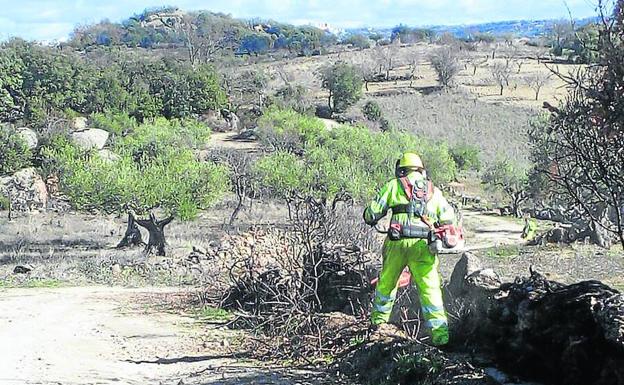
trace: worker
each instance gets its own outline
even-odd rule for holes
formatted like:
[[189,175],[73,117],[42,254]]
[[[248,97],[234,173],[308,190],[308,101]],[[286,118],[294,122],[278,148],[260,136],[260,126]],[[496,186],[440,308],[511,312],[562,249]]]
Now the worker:
[[398,280],[404,268],[408,266],[414,283],[418,288],[422,312],[427,325],[431,333],[432,344],[439,346],[447,344],[449,337],[447,316],[443,304],[440,275],[438,271],[439,261],[436,248],[441,242],[430,242],[432,231],[438,226],[452,225],[455,221],[455,212],[439,190],[428,180],[426,171],[420,157],[414,153],[405,153],[397,162],[395,173],[396,177],[385,184],[374,199],[364,210],[364,220],[369,225],[374,226],[392,209],[392,214],[388,234],[383,246],[383,266],[377,283],[371,318],[371,323],[375,326],[388,323],[396,296]]
[[535,219],[531,218],[529,214],[527,212],[524,216],[524,227],[521,236],[521,238],[526,240],[528,241],[532,241],[535,239],[537,230],[538,229],[538,225]]

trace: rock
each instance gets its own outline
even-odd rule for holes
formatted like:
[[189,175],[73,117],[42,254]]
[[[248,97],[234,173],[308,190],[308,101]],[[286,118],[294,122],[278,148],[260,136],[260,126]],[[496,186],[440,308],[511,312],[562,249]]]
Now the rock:
[[203,255],[207,255],[207,251],[204,247],[200,246],[193,246],[192,249],[194,253],[203,254]]
[[34,168],[26,168],[17,172],[10,177],[0,178],[0,194],[8,196],[11,201],[11,208],[16,211],[29,211],[44,208],[46,208],[48,200],[48,195],[45,183]]
[[71,121],[70,125],[72,129],[77,131],[86,129],[87,125],[87,118],[85,117],[76,117]]
[[39,142],[37,134],[35,131],[29,128],[25,127],[21,127],[16,129],[17,134],[22,138],[27,145],[29,149],[33,150],[37,147]]
[[109,135],[107,131],[99,129],[91,128],[80,131],[76,131],[71,134],[73,142],[80,147],[84,149],[95,149],[99,150],[103,149],[108,139]]
[[102,149],[98,151],[98,155],[99,155],[101,159],[111,163],[113,163],[121,159],[120,156],[107,149]]
[[484,369],[485,374],[486,374],[497,382],[501,384],[507,384],[509,380],[509,376],[504,373],[498,369],[493,367],[488,367]]
[[447,288],[452,295],[457,296],[463,294],[465,287],[465,281],[468,276],[482,269],[481,261],[475,256],[469,252],[465,252],[457,263],[451,275],[450,281]]
[[23,265],[16,265],[13,271],[14,274],[26,274],[31,272],[34,268],[32,265],[27,264]]
[[111,267],[111,271],[114,276],[116,276],[120,275],[123,269],[119,263],[114,263]]

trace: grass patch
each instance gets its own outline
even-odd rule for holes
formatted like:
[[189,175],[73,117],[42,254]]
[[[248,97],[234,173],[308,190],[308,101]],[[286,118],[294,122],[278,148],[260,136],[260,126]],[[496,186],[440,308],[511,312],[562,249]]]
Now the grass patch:
[[200,319],[204,321],[228,321],[232,318],[232,314],[226,310],[209,306],[205,306],[197,310],[196,316]]
[[56,288],[64,286],[65,284],[64,282],[56,279],[43,278],[39,279],[34,278],[21,281],[17,281],[11,278],[7,278],[0,281],[0,288]]
[[520,254],[520,247],[517,245],[501,245],[490,248],[485,251],[485,255],[491,258],[516,256]]

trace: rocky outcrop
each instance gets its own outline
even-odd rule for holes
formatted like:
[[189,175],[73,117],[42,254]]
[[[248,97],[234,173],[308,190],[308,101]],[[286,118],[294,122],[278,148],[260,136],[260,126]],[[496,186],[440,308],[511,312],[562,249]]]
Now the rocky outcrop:
[[39,141],[37,134],[35,131],[29,128],[25,127],[21,127],[16,129],[17,134],[18,134],[27,145],[29,149],[33,150],[34,149],[38,147]]
[[74,130],[78,131],[83,130],[87,128],[87,123],[88,121],[86,117],[76,117],[72,119],[70,123],[70,127]]
[[83,130],[79,131],[76,131],[71,134],[72,140],[75,144],[82,148],[87,150],[92,149],[100,150],[104,148],[109,137],[109,133],[104,130],[91,128]]
[[41,177],[34,168],[28,168],[19,171],[11,176],[0,179],[0,194],[9,197],[11,204],[11,209],[17,211],[29,211],[46,208],[48,200],[48,195],[45,183]]

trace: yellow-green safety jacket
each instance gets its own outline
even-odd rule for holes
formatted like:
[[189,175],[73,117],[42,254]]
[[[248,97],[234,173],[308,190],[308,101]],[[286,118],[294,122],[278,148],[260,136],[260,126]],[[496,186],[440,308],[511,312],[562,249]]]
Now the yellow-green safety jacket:
[[422,201],[423,207],[421,212],[424,219],[419,215],[405,212],[410,202],[403,183],[400,178],[392,179],[384,185],[377,195],[364,211],[364,219],[366,223],[372,226],[387,214],[388,210],[393,210],[391,221],[391,227],[401,227],[401,238],[427,238],[431,225],[455,224],[455,213],[453,208],[444,197],[441,191],[432,185],[420,172],[412,171],[406,177],[412,185],[425,192],[426,196]]

